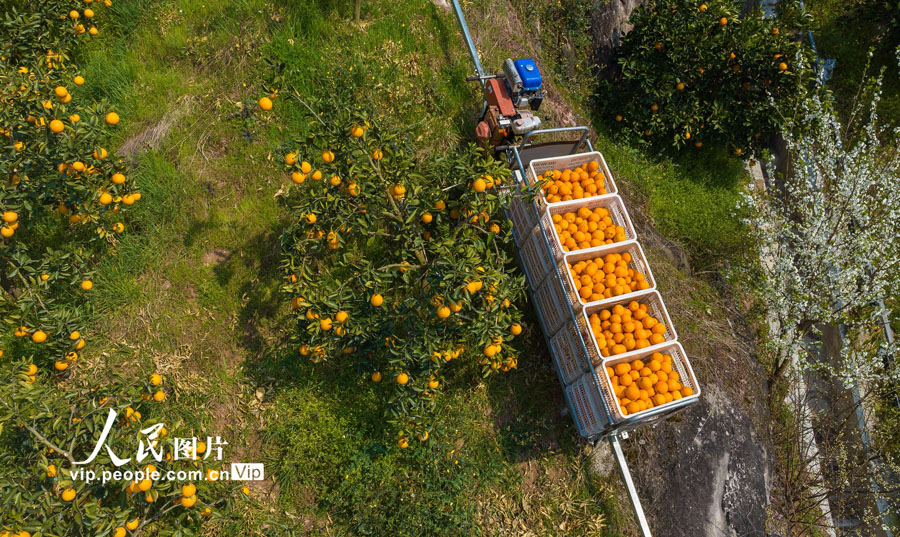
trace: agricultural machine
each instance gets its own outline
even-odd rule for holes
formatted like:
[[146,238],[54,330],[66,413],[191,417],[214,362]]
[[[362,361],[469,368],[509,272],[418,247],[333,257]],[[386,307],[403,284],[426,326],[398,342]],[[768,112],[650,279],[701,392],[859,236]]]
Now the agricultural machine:
[[[543,128],[537,113],[543,101],[543,80],[534,59],[507,59],[498,74],[485,73],[458,0],[451,0],[474,65],[474,75],[466,79],[480,83],[484,98],[475,133],[482,146],[497,158],[506,158],[513,175],[512,200],[507,214],[511,221],[517,251],[529,284],[530,293],[573,419],[580,434],[591,443],[610,442],[643,535],[649,537],[651,533],[620,444],[632,430],[654,424],[697,402],[701,390],[659,294],[625,206],[602,154],[593,149],[586,126]],[[619,365],[646,361],[660,354],[671,359],[671,369],[687,388],[686,395],[633,412],[622,409],[612,369]],[[588,319],[591,314],[618,305],[636,303],[666,324],[665,334],[652,345],[613,355],[602,351]],[[632,269],[646,275],[647,286],[635,292],[587,302],[574,291],[570,267],[573,263],[610,254],[626,255]],[[554,226],[554,217],[586,208],[591,209],[602,208],[612,222],[623,230],[625,240],[571,252],[561,243]],[[602,192],[562,201],[549,199],[542,192],[540,180],[548,174],[565,169],[573,170],[591,163],[598,167],[605,184]],[[545,139],[557,136],[569,137],[563,140]]]

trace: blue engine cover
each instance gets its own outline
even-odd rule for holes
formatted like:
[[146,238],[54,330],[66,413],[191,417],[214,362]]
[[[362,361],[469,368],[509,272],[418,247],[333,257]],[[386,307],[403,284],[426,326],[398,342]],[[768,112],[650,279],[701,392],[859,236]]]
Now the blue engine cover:
[[541,89],[542,85],[542,79],[539,71],[533,59],[528,58],[516,60],[514,63],[516,69],[522,80],[522,89],[528,91],[533,91]]

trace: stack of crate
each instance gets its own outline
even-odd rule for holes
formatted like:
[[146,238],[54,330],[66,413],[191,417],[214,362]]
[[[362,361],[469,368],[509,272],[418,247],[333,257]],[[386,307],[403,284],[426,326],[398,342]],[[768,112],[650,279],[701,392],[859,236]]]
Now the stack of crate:
[[[523,189],[514,194],[509,210],[516,243],[538,313],[580,435],[591,438],[614,428],[660,418],[699,397],[699,386],[672,324],[626,209],[603,157],[598,151],[531,161],[525,177],[516,170],[516,180]],[[622,362],[645,361],[656,352],[672,357],[672,370],[677,372],[681,383],[692,390],[692,395],[634,413],[626,413],[620,409],[607,368]],[[664,342],[610,356],[603,355],[588,320],[593,313],[632,302],[646,304],[648,313],[665,325]],[[611,253],[626,254],[631,255],[628,267],[644,275],[645,289],[587,302],[578,294],[569,269],[570,264],[606,256]],[[614,224],[624,228],[626,240],[567,252],[557,234],[553,220],[554,215],[576,212],[583,207],[590,209],[605,207]],[[535,185],[547,170],[573,170],[593,161],[599,163],[599,170],[605,177],[605,194],[566,201],[550,202]],[[529,196],[525,187],[536,194]]]

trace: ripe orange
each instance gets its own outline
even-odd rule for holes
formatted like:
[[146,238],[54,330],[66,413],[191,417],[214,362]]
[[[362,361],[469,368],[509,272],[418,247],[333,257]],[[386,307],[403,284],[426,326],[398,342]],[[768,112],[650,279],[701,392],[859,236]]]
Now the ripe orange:
[[57,468],[54,464],[50,464],[47,469],[46,475],[51,478],[56,476],[57,474]]
[[722,17],[719,21],[719,25],[723,27],[727,25],[728,24],[728,20],[726,17]]
[[119,115],[114,112],[110,112],[106,114],[105,119],[106,123],[113,126],[118,124],[120,120]]
[[409,377],[407,373],[399,373],[396,378],[396,382],[401,385],[406,385],[409,381]]
[[510,332],[514,335],[520,335],[522,332],[522,326],[517,323],[510,326]]
[[181,490],[183,496],[192,496],[196,494],[196,487],[194,484],[190,483],[189,484],[182,486]]
[[364,132],[364,129],[360,126],[354,126],[351,130],[350,132],[351,136],[355,138],[359,138],[363,136]]
[[79,86],[84,84],[85,80],[83,76],[79,75],[76,75],[73,80],[75,84]]
[[154,373],[150,376],[149,380],[150,384],[154,386],[159,386],[162,382],[162,376],[156,373]]
[[370,302],[372,306],[378,307],[382,305],[384,300],[382,295],[380,294],[375,294],[370,297]]
[[127,522],[126,523],[126,529],[134,531],[132,530],[138,529],[137,528],[139,524],[139,520],[140,519],[136,518],[132,520]]
[[430,223],[433,221],[433,217],[428,211],[421,216],[421,221],[426,224]]
[[423,442],[427,440],[429,436],[428,430],[423,432],[418,434],[417,436],[418,440]]
[[159,402],[161,402],[165,400],[166,396],[164,392],[160,390],[156,391],[153,396],[154,401]]
[[187,497],[182,497],[181,500],[181,504],[186,508],[190,508],[196,503],[197,497],[194,495],[191,496]]
[[383,157],[383,152],[379,149],[375,149],[372,154],[372,158],[377,161],[382,159]]
[[32,341],[36,343],[43,343],[47,338],[47,334],[41,330],[36,330],[32,335]]
[[778,70],[782,72],[787,70],[788,67],[786,63],[782,62],[778,64]]
[[264,111],[268,111],[272,109],[273,103],[271,99],[267,97],[261,97],[258,102],[258,107]]
[[54,365],[55,369],[61,371],[65,370],[68,366],[68,362],[61,360],[57,360],[59,361],[55,361]]
[[72,488],[66,488],[62,493],[61,497],[63,501],[69,502],[75,499],[76,493],[74,489]]
[[57,119],[55,119],[50,122],[49,127],[52,132],[57,134],[62,132],[64,130],[64,126],[63,122]]
[[443,307],[438,308],[436,314],[437,312],[437,316],[441,319],[445,319],[449,317],[451,313],[451,312],[450,308],[446,306],[441,306]]
[[401,438],[398,440],[398,444],[401,449],[404,449],[408,447],[409,443],[408,444],[408,439],[404,437],[405,438]]
[[382,374],[380,372],[376,371],[371,374],[371,380],[376,383],[377,383],[381,382],[382,378]]
[[487,186],[483,178],[478,178],[472,183],[472,187],[475,192],[479,193],[484,192]]
[[284,158],[285,164],[289,166],[293,165],[298,161],[298,157],[296,153],[291,152],[291,153],[286,154]]
[[320,328],[325,331],[327,331],[331,330],[332,326],[332,320],[329,318],[325,318],[320,321]]
[[114,530],[113,537],[125,537],[127,533],[125,528],[120,526],[121,527],[118,527]]

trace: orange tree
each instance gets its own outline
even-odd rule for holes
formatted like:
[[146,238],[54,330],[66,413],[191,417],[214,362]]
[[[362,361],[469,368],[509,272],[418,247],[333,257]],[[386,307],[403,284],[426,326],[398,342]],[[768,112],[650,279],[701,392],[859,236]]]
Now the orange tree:
[[617,52],[618,71],[613,80],[602,83],[598,95],[604,114],[620,129],[657,144],[699,147],[709,143],[727,146],[734,154],[747,157],[771,135],[781,131],[811,84],[810,53],[798,31],[805,25],[805,17],[794,2],[781,2],[778,18],[764,18],[759,9],[739,16],[741,3],[730,0],[656,0],[635,10],[630,20],[634,27],[624,38]]
[[282,263],[287,280],[283,288],[290,298],[298,328],[296,338],[299,353],[316,363],[332,359],[359,370],[382,394],[388,408],[388,421],[396,426],[400,447],[406,447],[413,436],[423,441],[428,439],[427,414],[447,380],[446,371],[457,364],[468,363],[486,375],[515,369],[518,355],[508,342],[523,330],[514,302],[523,295],[524,279],[518,276],[504,247],[511,230],[500,210],[508,198],[503,186],[509,172],[495,160],[484,159],[474,146],[436,159],[420,158],[407,138],[354,117],[316,126],[308,138],[296,141],[285,150],[284,161],[293,186],[284,197],[293,221],[282,236]]
[[[89,374],[72,375],[72,370],[45,372],[27,359],[0,365],[0,476],[0,535],[10,536],[23,535],[114,536],[135,535],[148,528],[156,535],[171,535],[197,528],[204,518],[217,515],[215,510],[242,493],[226,494],[225,483],[210,479],[210,470],[220,470],[222,462],[204,458],[207,445],[198,443],[192,458],[174,458],[171,437],[183,435],[178,423],[163,420],[166,393],[164,379],[158,375],[149,375],[142,381],[129,374],[108,370],[94,370]],[[111,409],[115,409],[118,417],[105,443],[117,457],[132,460],[119,467],[114,466],[107,450],[103,448],[89,465],[74,465],[87,459],[97,444]],[[164,454],[158,462],[152,455],[138,463],[136,453],[140,441],[149,442],[148,435],[157,432],[152,442]],[[142,471],[147,473],[102,482],[103,470]],[[202,478],[195,475],[183,481],[165,477],[170,470],[198,471]],[[84,469],[94,471],[96,478],[90,482],[78,473]],[[150,433],[140,433],[157,424],[162,427]]]
[[4,350],[34,355],[40,365],[54,364],[59,369],[85,345],[80,333],[84,316],[80,308],[81,296],[92,288],[91,259],[100,247],[126,229],[121,212],[141,198],[129,179],[124,160],[113,158],[108,149],[108,133],[120,120],[106,103],[87,103],[79,94],[84,78],[70,62],[69,52],[83,33],[80,20],[93,20],[95,13],[80,2],[53,1],[20,12],[13,9],[2,22],[3,38],[0,43],[0,237],[0,310],[7,327]]

